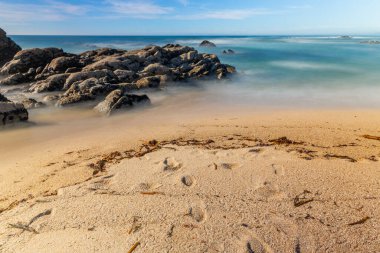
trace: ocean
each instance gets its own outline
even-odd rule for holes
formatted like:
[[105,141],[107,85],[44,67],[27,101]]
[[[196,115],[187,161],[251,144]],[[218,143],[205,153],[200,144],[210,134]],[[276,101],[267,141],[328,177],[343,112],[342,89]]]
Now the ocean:
[[[253,106],[294,107],[308,107],[369,108],[380,108],[380,45],[374,44],[366,44],[360,42],[380,40],[380,37],[363,36],[346,39],[336,36],[23,36],[19,35],[10,37],[23,48],[44,47],[56,47],[61,48],[68,52],[77,53],[103,47],[109,47],[129,50],[143,47],[151,44],[160,45],[175,43],[191,46],[202,52],[217,54],[222,62],[235,66],[239,73],[231,79],[220,83],[216,82],[202,86],[204,99],[217,102],[223,101],[224,105],[246,104]],[[216,43],[217,48],[204,48],[198,47],[199,43],[206,39]],[[228,49],[234,50],[236,54],[226,55],[221,52]],[[173,95],[178,91],[172,91]],[[177,92],[184,92],[185,89]]]

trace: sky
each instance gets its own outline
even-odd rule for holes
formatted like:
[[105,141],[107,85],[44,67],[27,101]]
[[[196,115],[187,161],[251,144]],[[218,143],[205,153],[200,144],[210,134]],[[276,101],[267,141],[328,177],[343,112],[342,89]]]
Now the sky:
[[0,27],[12,35],[21,34],[52,35],[292,35],[367,34],[380,34],[380,0],[95,0],[0,0]]

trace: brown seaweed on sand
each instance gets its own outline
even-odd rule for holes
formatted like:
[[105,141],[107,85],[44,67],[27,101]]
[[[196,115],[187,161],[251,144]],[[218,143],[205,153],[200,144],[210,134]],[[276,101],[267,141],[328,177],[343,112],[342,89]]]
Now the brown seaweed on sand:
[[380,141],[380,137],[376,136],[368,135],[363,135],[362,137],[367,139]]
[[281,138],[269,140],[270,143],[280,145],[297,145],[304,144],[304,142],[299,142],[293,141],[289,139],[286,137],[279,137]]
[[310,191],[306,190],[304,192],[296,196],[293,201],[295,207],[299,207],[304,205],[306,204],[314,201],[314,198],[307,196],[307,195],[311,193]]
[[358,225],[363,224],[371,218],[367,216],[358,221],[348,224],[350,226]]

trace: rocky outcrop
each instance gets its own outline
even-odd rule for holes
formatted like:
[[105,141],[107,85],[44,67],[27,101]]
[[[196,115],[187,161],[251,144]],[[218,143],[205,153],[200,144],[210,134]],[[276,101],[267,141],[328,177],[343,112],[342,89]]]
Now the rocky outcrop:
[[54,48],[46,48],[42,49],[38,48],[28,49],[20,51],[14,56],[12,60],[7,63],[1,68],[0,73],[4,75],[7,74],[17,74],[15,73],[25,74],[29,72],[30,75],[36,74],[36,68],[44,68],[48,64],[54,59],[61,56],[65,55],[62,49]]
[[214,43],[207,40],[205,40],[201,42],[199,46],[202,47],[216,47],[216,45]]
[[41,102],[39,102],[36,100],[31,98],[27,98],[23,100],[22,103],[25,109],[32,109],[45,107],[45,104]]
[[223,54],[235,54],[235,51],[231,49],[227,49],[229,50],[223,50]]
[[24,106],[22,104],[16,103],[13,102],[9,100],[1,94],[0,95],[0,125],[5,125],[13,123],[20,121],[27,121],[28,119],[28,113]]
[[148,96],[144,95],[124,94],[124,92],[120,89],[118,89],[113,91],[106,97],[104,101],[100,102],[94,109],[100,113],[107,115],[109,115],[117,111],[124,109],[130,108],[136,105],[137,104],[150,104],[150,100],[149,100]]
[[41,93],[54,91],[60,94],[48,97],[47,103],[55,102],[56,106],[65,106],[81,102],[103,99],[109,94],[117,90],[123,91],[118,103],[112,105],[111,111],[121,108],[129,107],[134,104],[140,102],[139,96],[126,94],[135,90],[152,88],[157,89],[175,82],[185,82],[190,80],[207,79],[222,79],[235,72],[235,68],[226,64],[222,64],[216,55],[200,53],[192,47],[171,44],[162,47],[156,46],[150,46],[142,49],[130,51],[106,48],[85,52],[79,55],[69,54],[57,48],[31,49],[21,51],[16,54],[13,59],[1,68],[1,73],[8,75],[0,84],[5,85],[15,85],[23,83],[29,83],[27,88],[29,92]]
[[12,40],[6,36],[6,32],[0,28],[0,67],[2,67],[5,63],[9,61],[13,58],[15,54],[21,50],[21,47],[19,46]]

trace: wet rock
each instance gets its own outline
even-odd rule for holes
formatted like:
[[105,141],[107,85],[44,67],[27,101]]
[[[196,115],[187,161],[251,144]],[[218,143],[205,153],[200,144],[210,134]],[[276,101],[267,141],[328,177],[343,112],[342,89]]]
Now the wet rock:
[[0,102],[10,102],[5,96],[0,93]]
[[102,59],[91,64],[86,66],[83,70],[86,71],[102,70],[106,69],[110,70],[125,69],[129,69],[129,65],[133,62],[132,61],[125,57],[119,56],[109,56]]
[[133,82],[133,80],[137,78],[137,76],[134,71],[129,70],[125,70],[117,69],[119,70],[115,70],[114,73],[117,77],[120,82]]
[[50,104],[51,103],[58,100],[59,99],[59,95],[48,95],[44,97],[43,100],[45,102]]
[[223,54],[235,54],[235,51],[231,50],[233,49],[229,49],[227,50],[223,50]]
[[54,58],[59,57],[64,55],[63,49],[53,48],[42,48],[44,49],[37,48],[32,49],[28,49],[20,51],[13,57],[13,59],[4,65],[1,70],[0,73],[5,74],[26,73],[31,68],[39,68],[37,67],[45,66],[53,60]]
[[5,125],[13,123],[20,121],[27,121],[28,119],[28,113],[27,111],[22,104],[16,103],[10,101],[2,95],[0,93],[0,124]]
[[144,68],[144,70],[142,71],[144,74],[153,75],[163,75],[168,74],[172,71],[169,68],[159,63],[153,63],[155,64],[151,64]]
[[45,106],[45,104],[41,102],[39,102],[36,100],[31,98],[27,98],[22,101],[23,106],[27,109],[41,108]]
[[213,43],[207,40],[205,40],[201,42],[199,46],[202,47],[215,47],[217,46]]
[[150,103],[148,96],[144,95],[138,95],[124,94],[122,90],[118,89],[113,91],[106,97],[104,101],[100,102],[94,109],[100,113],[107,115],[109,115],[119,110],[130,108],[137,104],[143,104]]
[[79,57],[77,56],[62,56],[54,59],[45,67],[47,68],[45,68],[47,72],[58,73],[62,73],[66,71],[70,68],[78,68],[81,66],[79,62]]
[[99,78],[104,78],[106,79],[102,81],[110,82],[108,81],[116,81],[117,77],[112,71],[108,70],[97,70],[93,71],[84,71],[70,74],[65,83],[63,87],[64,91],[65,90],[69,89],[71,85],[75,82],[82,81],[90,78],[94,78],[101,79]]
[[62,90],[67,78],[71,75],[69,74],[57,74],[49,77],[45,80],[39,81],[35,83],[31,84],[31,86],[29,89],[30,92],[34,92],[38,93],[42,92],[57,91]]
[[6,32],[0,28],[0,67],[2,67],[5,63],[9,61],[13,58],[15,54],[21,50],[21,47],[17,45],[14,41],[6,36]]
[[155,88],[159,87],[161,80],[162,79],[158,76],[149,76],[151,77],[146,77],[139,79],[136,83],[137,88],[141,89],[144,88]]
[[15,85],[29,81],[28,80],[28,78],[22,74],[21,73],[18,73],[11,75],[0,81],[0,85]]

